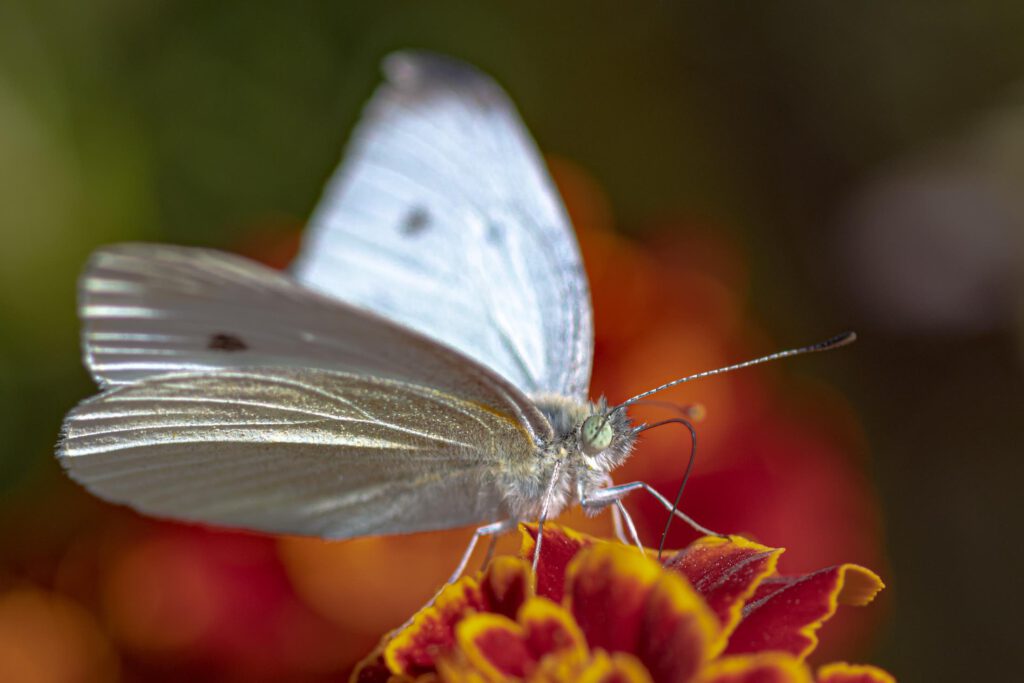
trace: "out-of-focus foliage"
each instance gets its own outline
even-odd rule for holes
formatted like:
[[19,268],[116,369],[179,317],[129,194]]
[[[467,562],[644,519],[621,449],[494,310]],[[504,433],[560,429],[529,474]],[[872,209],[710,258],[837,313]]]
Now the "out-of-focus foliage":
[[[685,508],[714,527],[754,532],[763,543],[788,546],[793,571],[849,559],[878,567],[891,588],[884,626],[872,642],[867,624],[835,623],[896,675],[933,681],[979,679],[1014,669],[1021,549],[1010,541],[1020,530],[1024,389],[1021,368],[1024,208],[1024,6],[1014,2],[776,3],[477,3],[467,2],[297,3],[11,0],[0,5],[0,534],[0,653],[0,678],[15,680],[189,680],[270,677],[333,679],[429,594],[454,563],[467,532],[330,545],[203,531],[146,520],[92,499],[63,476],[51,455],[63,412],[94,390],[79,363],[74,282],[90,249],[115,240],[155,240],[233,249],[283,265],[389,50],[411,46],[448,52],[481,66],[506,86],[551,162],[581,234],[593,284],[598,330],[594,392],[617,398],[678,375],[855,327],[862,341],[843,352],[688,387],[673,397],[707,404],[698,469]],[[679,434],[651,431],[625,472],[673,491],[680,469]],[[639,499],[632,502],[649,543],[664,519]],[[420,565],[419,577],[396,592],[386,568]]]

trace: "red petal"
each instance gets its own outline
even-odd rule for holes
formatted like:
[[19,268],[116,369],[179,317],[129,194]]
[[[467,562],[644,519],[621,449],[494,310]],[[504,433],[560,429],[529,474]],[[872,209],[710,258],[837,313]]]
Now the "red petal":
[[459,652],[470,666],[486,680],[492,680],[513,677],[522,677],[534,668],[537,662],[528,649],[522,627],[506,617],[491,613],[479,613],[468,616],[457,625],[456,634]]
[[580,683],[652,683],[652,677],[640,661],[631,655],[619,652],[610,655],[602,651],[594,652],[592,660],[579,673],[578,677],[571,679]]
[[414,616],[410,625],[398,631],[386,645],[384,651],[385,662],[393,673],[414,676],[434,671],[437,657],[451,649],[455,640],[454,625],[467,614],[485,609],[486,605],[480,585],[472,577],[464,577],[457,582],[445,586],[432,605],[422,609]]
[[785,653],[770,652],[752,655],[743,655],[720,658],[709,664],[698,679],[699,683],[811,683],[810,673],[801,661]]
[[639,554],[636,550],[612,544],[597,544],[579,553],[567,569],[565,602],[584,633],[590,646],[611,651],[635,652],[639,638],[644,608],[652,587],[663,572],[657,563]]
[[589,664],[589,655],[585,648],[561,651],[544,657],[531,674],[531,680],[546,683],[577,683],[580,679],[581,674]]
[[609,651],[634,653],[656,680],[680,681],[689,679],[708,657],[712,644],[718,636],[717,620],[688,582],[677,574],[664,571],[657,562],[631,548],[615,544],[597,544],[580,552],[568,568],[566,602],[591,646]]
[[501,614],[510,618],[515,618],[520,608],[533,593],[529,563],[525,561],[511,556],[499,556],[492,561],[481,579],[481,589],[489,611]]
[[701,597],[687,582],[677,575],[664,571],[651,591],[645,605],[641,633],[636,653],[656,681],[688,681],[710,656],[714,643],[720,639],[719,622]]
[[767,547],[740,537],[725,539],[710,536],[699,539],[667,561],[665,566],[684,575],[705,600],[708,605],[718,618],[722,628],[722,638],[717,649],[724,647],[725,640],[741,620],[743,604],[750,598],[763,580],[775,572],[778,559],[783,550]]
[[896,683],[896,679],[892,675],[880,668],[869,665],[853,665],[842,662],[837,662],[822,666],[818,671],[817,678],[818,683]]
[[[544,537],[537,569],[536,594],[550,599],[556,602],[561,602],[564,594],[566,568],[570,562],[581,549],[600,541],[594,538],[548,522],[544,527]],[[532,563],[537,533],[537,524],[520,524],[522,540],[519,556],[528,562]]]
[[518,622],[524,627],[526,644],[531,653],[538,659],[548,654],[568,650],[578,650],[585,653],[586,643],[582,633],[570,614],[559,605],[545,598],[535,597],[526,602],[519,613]]
[[844,564],[802,576],[769,578],[764,581],[743,609],[743,619],[730,637],[726,652],[731,653],[757,652],[769,650],[780,650],[802,658],[811,652],[818,643],[816,632],[835,612],[839,604],[866,605],[885,586],[876,574],[858,565]]

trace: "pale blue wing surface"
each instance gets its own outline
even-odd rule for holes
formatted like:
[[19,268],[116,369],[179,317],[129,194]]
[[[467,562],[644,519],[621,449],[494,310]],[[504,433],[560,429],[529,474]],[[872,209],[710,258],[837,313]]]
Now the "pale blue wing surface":
[[509,513],[499,481],[510,466],[534,455],[532,438],[515,417],[437,390],[404,383],[316,369],[262,367],[157,376],[114,388],[77,406],[66,418],[57,456],[72,477],[101,498],[129,505],[147,514],[264,531],[337,538],[441,529],[508,518]]
[[292,269],[298,280],[338,298],[372,310],[441,341],[494,370],[528,394],[553,393],[581,399],[587,395],[592,361],[592,322],[588,286],[571,225],[533,143],[508,98],[492,80],[465,64],[427,53],[405,52],[390,56],[384,64],[387,82],[375,93],[354,133],[343,163],[329,183],[310,224],[302,250]]

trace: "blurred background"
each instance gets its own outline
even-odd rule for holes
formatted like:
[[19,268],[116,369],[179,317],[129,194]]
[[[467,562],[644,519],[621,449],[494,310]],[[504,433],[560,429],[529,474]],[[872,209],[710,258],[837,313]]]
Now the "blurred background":
[[[704,524],[789,548],[781,569],[793,573],[851,560],[875,568],[889,585],[881,600],[827,625],[819,657],[879,662],[905,681],[981,680],[1018,669],[1024,424],[1022,229],[1024,214],[1024,5],[1014,2],[933,3],[667,3],[299,3],[7,0],[0,9],[0,678],[12,681],[340,680],[353,662],[432,594],[465,545],[468,530],[335,544],[233,533],[154,521],[92,499],[63,475],[52,455],[63,413],[94,390],[79,361],[75,307],[75,277],[93,247],[125,239],[218,247],[284,267],[389,50],[412,46],[447,52],[480,66],[505,85],[542,148],[577,226],[594,292],[597,355],[592,392],[617,400],[675,377],[855,329],[861,338],[853,347],[683,387],[667,398],[706,405],[697,470],[682,505]],[[619,481],[641,476],[670,493],[679,482],[684,441],[670,429],[647,433]],[[655,543],[664,518],[647,500],[630,501],[648,543]],[[567,523],[604,535],[609,521],[568,516]],[[693,535],[677,525],[671,544],[684,545]]]

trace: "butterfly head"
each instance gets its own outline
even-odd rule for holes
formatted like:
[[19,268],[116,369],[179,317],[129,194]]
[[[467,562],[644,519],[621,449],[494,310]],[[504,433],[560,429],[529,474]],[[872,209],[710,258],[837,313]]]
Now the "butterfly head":
[[603,401],[594,406],[595,410],[579,423],[576,437],[576,441],[581,458],[588,469],[606,473],[616,468],[624,462],[632,450],[635,440],[635,431],[624,411],[609,411]]

